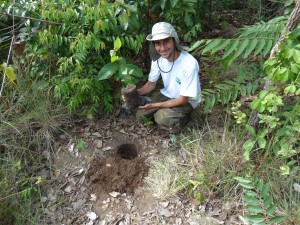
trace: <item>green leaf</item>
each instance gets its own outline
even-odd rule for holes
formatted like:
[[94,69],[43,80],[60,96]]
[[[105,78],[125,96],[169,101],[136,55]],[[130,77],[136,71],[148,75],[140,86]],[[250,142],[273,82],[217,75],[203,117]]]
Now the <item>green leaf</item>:
[[141,69],[137,66],[132,64],[126,64],[126,68],[128,69],[128,73],[131,75],[135,76],[136,77],[143,77],[143,73]]
[[269,221],[271,223],[282,222],[284,220],[284,216],[274,216],[276,217],[272,217]]
[[256,49],[254,53],[254,56],[258,55],[262,50],[264,48],[265,44],[265,39],[262,39],[258,41],[258,44]]
[[251,213],[259,213],[263,211],[263,209],[256,205],[247,205],[246,209]]
[[247,189],[253,189],[254,187],[252,184],[241,182],[238,183],[243,187]]
[[245,160],[249,160],[250,158],[250,153],[252,150],[254,146],[255,143],[256,142],[251,139],[250,139],[246,141],[243,146],[244,153],[243,155]]
[[13,68],[9,66],[9,67],[6,68],[6,73],[10,81],[10,82],[14,82],[16,80],[16,76]]
[[264,221],[265,219],[263,216],[259,215],[248,215],[250,216],[246,216],[245,219],[251,222],[256,223],[260,223]]
[[262,197],[265,197],[266,196],[268,192],[269,186],[268,184],[265,184],[262,189],[261,194]]
[[253,204],[258,204],[260,201],[256,198],[249,196],[244,196],[242,197],[243,201],[245,201],[246,203]]
[[256,136],[256,132],[254,128],[248,124],[247,123],[246,128],[250,133],[253,137]]
[[258,99],[255,99],[252,101],[250,105],[252,109],[257,109],[259,105],[260,105],[262,100],[260,98],[256,98]]
[[204,41],[202,40],[199,41],[199,40],[193,44],[188,50],[189,52],[194,50],[198,48],[200,45],[204,43]]
[[258,137],[257,140],[258,143],[260,148],[264,149],[266,147],[266,143],[267,143],[264,137]]
[[266,196],[264,199],[263,204],[265,207],[269,207],[270,205],[271,203],[272,205],[273,199],[271,196]]
[[219,42],[221,43],[214,48],[212,50],[213,53],[225,48],[230,42],[230,40],[228,39],[226,40],[221,41],[223,42]]
[[247,39],[243,41],[238,48],[238,49],[235,54],[234,57],[235,58],[239,57],[246,48],[247,47],[249,43],[249,39]]
[[258,42],[258,41],[257,39],[253,39],[251,40],[250,41],[249,46],[247,48],[243,57],[246,58],[249,56],[256,46]]
[[221,39],[217,39],[212,41],[207,45],[206,46],[202,51],[202,54],[206,53],[206,52],[210,51],[218,45],[224,40]]
[[241,177],[235,177],[234,179],[240,182],[247,183],[251,183],[251,180]]
[[252,197],[257,196],[257,193],[251,190],[248,190],[244,192],[244,195],[247,196]]
[[112,76],[117,72],[119,68],[119,64],[118,61],[115,61],[115,62],[104,65],[103,67],[98,74],[97,79],[99,80],[103,80],[108,79]]
[[236,50],[236,49],[239,44],[239,40],[234,40],[229,46],[224,53],[223,58],[223,59],[227,57],[229,55],[235,50]]
[[270,215],[275,213],[276,209],[276,206],[274,205],[272,205],[268,207],[266,211],[266,214]]
[[284,94],[286,95],[290,93],[293,94],[296,92],[296,86],[292,84],[290,85],[284,89]]
[[273,45],[273,41],[272,40],[268,40],[265,42],[267,42],[265,47],[263,51],[263,56],[266,56],[270,51]]
[[119,50],[122,45],[122,43],[119,37],[114,41],[114,50],[117,51]]

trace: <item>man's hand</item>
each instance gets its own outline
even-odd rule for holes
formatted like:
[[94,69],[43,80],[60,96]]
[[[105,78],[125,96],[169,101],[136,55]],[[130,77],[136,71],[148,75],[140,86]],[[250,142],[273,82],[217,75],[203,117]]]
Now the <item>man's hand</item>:
[[148,109],[158,108],[157,104],[159,103],[150,103],[148,104],[147,104],[143,106],[139,106],[139,109],[144,112],[145,111],[150,110]]

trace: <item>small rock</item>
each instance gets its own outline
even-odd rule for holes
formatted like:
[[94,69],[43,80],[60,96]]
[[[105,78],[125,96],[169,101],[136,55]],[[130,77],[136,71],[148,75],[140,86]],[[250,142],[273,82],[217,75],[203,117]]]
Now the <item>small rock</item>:
[[105,200],[101,203],[106,204],[110,202],[110,198],[107,198],[107,200]]
[[106,204],[102,206],[102,210],[105,211],[106,211],[109,206],[109,204]]
[[89,219],[90,220],[94,221],[95,219],[96,221],[97,217],[96,213],[93,212],[89,212],[86,214]]
[[66,140],[66,138],[67,140],[66,135],[63,134],[58,137],[62,140]]
[[60,170],[54,170],[53,173],[53,177],[58,177],[60,174]]
[[293,184],[294,189],[298,192],[300,192],[300,184],[296,183]]
[[163,208],[167,208],[169,204],[169,202],[167,201],[163,201],[165,202],[159,202],[159,205],[163,207]]
[[121,194],[118,192],[112,191],[114,192],[110,192],[109,195],[115,198],[119,196]]
[[70,185],[68,186],[63,190],[67,193],[70,193],[73,189],[71,185]]
[[102,221],[99,221],[97,225],[105,225],[106,223],[106,221],[104,220],[100,220]]
[[164,208],[160,208],[158,212],[159,212],[159,215],[167,217],[171,217],[172,215],[172,214],[168,209]]
[[103,147],[103,141],[101,140],[95,140],[94,143],[96,147],[100,149],[101,148]]
[[100,133],[99,132],[96,132],[92,133],[93,136],[102,137]]
[[90,197],[91,195],[90,201],[96,201],[97,197],[95,194],[91,194]]
[[100,149],[103,151],[108,151],[112,149],[112,147],[108,146],[107,147]]
[[49,151],[48,150],[44,150],[42,153],[43,157],[47,159],[48,161],[50,159],[51,155]]

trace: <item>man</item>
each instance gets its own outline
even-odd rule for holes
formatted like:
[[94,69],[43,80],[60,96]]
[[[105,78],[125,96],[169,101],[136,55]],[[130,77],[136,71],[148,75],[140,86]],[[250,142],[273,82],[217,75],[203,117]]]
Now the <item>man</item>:
[[151,69],[149,74],[148,81],[145,85],[138,89],[139,96],[144,96],[155,90],[157,81],[161,77],[163,82],[164,88],[150,96],[152,101],[140,107],[136,114],[137,120],[142,121],[144,116],[151,119],[154,117],[155,122],[159,125],[174,131],[186,124],[190,114],[193,110],[201,101],[200,92],[201,91],[199,77],[199,65],[197,61],[193,56],[186,52],[180,44],[178,36],[175,30],[171,24],[164,22],[159,22],[154,25],[151,33],[146,38],[150,43],[150,56],[152,60]]

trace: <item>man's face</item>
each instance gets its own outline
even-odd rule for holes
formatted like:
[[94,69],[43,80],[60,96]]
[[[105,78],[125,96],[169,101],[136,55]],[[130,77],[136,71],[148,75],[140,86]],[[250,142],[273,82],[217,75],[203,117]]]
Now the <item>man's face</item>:
[[158,54],[162,56],[161,57],[165,58],[169,61],[173,61],[174,54],[175,49],[175,45],[174,40],[173,38],[165,38],[167,39],[158,40],[154,41],[155,48]]

